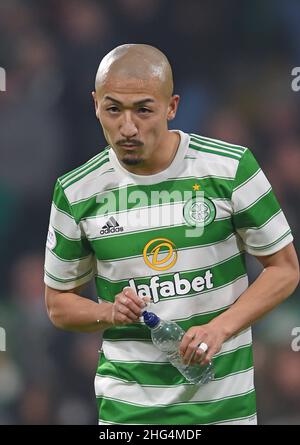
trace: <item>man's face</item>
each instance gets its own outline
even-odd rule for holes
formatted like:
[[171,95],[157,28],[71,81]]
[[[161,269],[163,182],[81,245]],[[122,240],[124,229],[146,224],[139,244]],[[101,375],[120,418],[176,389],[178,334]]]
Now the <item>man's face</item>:
[[155,79],[146,81],[136,79],[124,80],[117,80],[111,79],[104,83],[94,96],[96,110],[96,114],[102,126],[104,134],[108,143],[112,146],[119,160],[126,165],[142,165],[150,161],[154,152],[162,148],[164,138],[167,133],[167,120],[173,119],[176,112],[178,101],[178,96],[173,96],[169,98],[164,95],[159,81]]

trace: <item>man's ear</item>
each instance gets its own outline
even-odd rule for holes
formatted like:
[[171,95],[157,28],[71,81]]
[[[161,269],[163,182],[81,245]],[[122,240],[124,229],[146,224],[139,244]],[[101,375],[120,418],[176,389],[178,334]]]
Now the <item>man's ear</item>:
[[96,94],[96,93],[94,90],[92,93],[92,96],[94,100],[95,112],[97,119],[99,119],[99,108],[97,99]]
[[168,109],[167,118],[168,121],[172,120],[175,118],[178,107],[180,96],[178,95],[173,95],[170,101]]

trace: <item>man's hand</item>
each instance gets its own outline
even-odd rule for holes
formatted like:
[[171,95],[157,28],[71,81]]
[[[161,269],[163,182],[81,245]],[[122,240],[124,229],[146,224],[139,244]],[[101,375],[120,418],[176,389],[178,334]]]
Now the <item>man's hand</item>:
[[142,298],[138,297],[134,290],[129,287],[125,287],[122,292],[116,295],[115,300],[112,306],[112,317],[111,321],[113,325],[123,325],[137,322],[142,313],[142,311],[146,306],[146,304]]
[[195,326],[189,329],[183,337],[179,349],[182,359],[185,364],[196,364],[207,365],[211,360],[214,354],[220,350],[225,339],[225,336],[209,324],[199,326]]
[[[291,242],[290,244],[273,254],[256,257],[264,267],[263,271],[256,280],[252,283],[228,309],[213,319],[207,324],[200,326],[194,326],[187,331],[182,340],[180,346],[180,352],[183,358],[184,363],[199,363],[203,365],[207,364],[220,349],[225,341],[252,325],[255,321],[259,319],[284,300],[289,295],[294,291],[299,282],[299,266],[297,257],[294,246]],[[205,350],[207,345],[207,353],[197,347],[203,343]]]
[[142,309],[146,307],[146,297],[143,299],[138,297],[136,293],[129,287],[124,288],[122,292],[116,295],[114,303],[103,301],[99,304],[91,300],[80,295],[81,287],[66,291],[57,290],[46,286],[45,295],[47,308],[49,317],[55,326],[62,329],[80,332],[91,332],[102,331],[116,325],[122,325],[136,322],[141,315]]

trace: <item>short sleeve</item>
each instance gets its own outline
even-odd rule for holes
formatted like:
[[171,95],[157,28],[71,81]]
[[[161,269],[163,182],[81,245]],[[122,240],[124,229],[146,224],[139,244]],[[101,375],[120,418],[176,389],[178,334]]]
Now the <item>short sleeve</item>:
[[250,150],[247,148],[240,161],[236,174],[233,187],[232,199],[233,213],[233,222],[236,230],[243,242],[245,250],[252,255],[259,256],[268,255],[278,251],[293,241],[290,227],[273,192],[270,184]]
[[93,278],[94,274],[94,255],[88,242],[73,216],[71,207],[58,179],[55,186],[51,210],[49,227],[46,246],[45,261],[45,271],[44,280],[47,285],[53,288],[61,290],[68,290],[79,286],[87,282]]

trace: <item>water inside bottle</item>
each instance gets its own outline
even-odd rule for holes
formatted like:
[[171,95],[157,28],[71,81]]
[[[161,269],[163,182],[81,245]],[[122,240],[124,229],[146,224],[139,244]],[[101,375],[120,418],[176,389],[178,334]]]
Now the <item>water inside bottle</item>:
[[214,378],[213,367],[211,361],[208,365],[202,366],[199,364],[190,365],[192,364],[184,364],[180,355],[178,352],[172,352],[174,353],[168,354],[168,358],[172,364],[176,367],[189,382],[195,384],[203,384],[207,383]]

